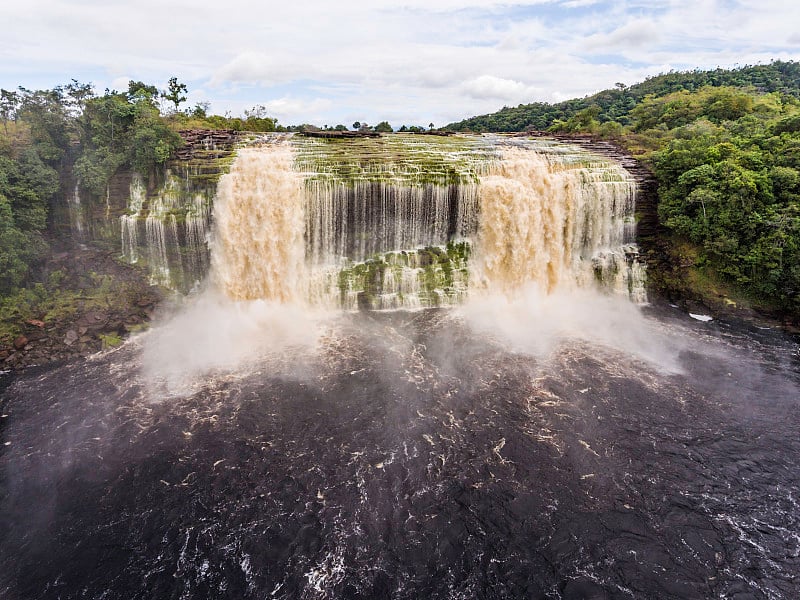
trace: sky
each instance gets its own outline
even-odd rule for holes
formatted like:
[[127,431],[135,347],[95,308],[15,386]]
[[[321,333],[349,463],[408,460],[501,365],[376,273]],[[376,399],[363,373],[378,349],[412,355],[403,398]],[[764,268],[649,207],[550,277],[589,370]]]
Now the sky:
[[46,89],[74,80],[93,84],[99,94],[105,89],[126,90],[130,78],[165,88],[172,75],[189,87],[187,107],[209,101],[212,113],[237,115],[261,105],[283,125],[311,123],[318,126],[386,121],[393,125],[440,125],[511,106],[537,101],[554,102],[588,95],[621,83],[629,85],[668,71],[742,66],[780,60],[800,60],[800,3],[795,0],[404,0],[228,0],[212,3],[201,0],[23,0],[3,7],[4,32],[0,41],[0,88]]

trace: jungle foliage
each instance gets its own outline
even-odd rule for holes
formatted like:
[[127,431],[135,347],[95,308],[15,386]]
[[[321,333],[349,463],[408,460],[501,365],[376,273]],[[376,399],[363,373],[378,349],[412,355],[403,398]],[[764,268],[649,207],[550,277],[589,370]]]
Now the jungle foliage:
[[708,71],[672,72],[647,79],[643,82],[629,86],[618,82],[615,87],[584,98],[569,100],[553,104],[540,102],[504,108],[495,113],[478,116],[447,125],[443,129],[456,131],[493,132],[544,131],[558,122],[566,122],[589,108],[598,124],[610,122],[626,125],[632,124],[631,110],[649,95],[658,97],[682,90],[691,92],[707,86],[751,87],[762,93],[775,92],[800,97],[800,62],[790,62],[775,61],[767,65],[749,66],[735,70],[717,69]]
[[659,217],[663,225],[683,239],[695,245],[698,251],[698,267],[710,270],[760,302],[800,316],[800,126],[800,103],[795,97],[779,93],[761,94],[757,92],[725,87],[676,92],[660,98],[649,97],[633,110],[632,134],[625,141],[633,148],[645,145],[644,156],[651,164],[659,182]]
[[162,116],[159,107],[159,89],[141,82],[132,82],[125,93],[106,90],[103,95],[95,95],[91,85],[72,80],[69,84],[48,90],[0,90],[0,263],[0,296],[7,296],[19,288],[33,283],[35,267],[48,255],[47,230],[51,206],[61,194],[61,176],[74,160],[74,169],[83,186],[98,195],[104,193],[108,181],[118,168],[126,165],[146,175],[162,165],[182,142],[170,118]]

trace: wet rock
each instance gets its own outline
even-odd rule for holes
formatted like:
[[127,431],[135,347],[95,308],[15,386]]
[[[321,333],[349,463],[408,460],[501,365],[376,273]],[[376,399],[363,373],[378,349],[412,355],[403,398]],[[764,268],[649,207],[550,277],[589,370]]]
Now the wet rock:
[[64,345],[70,346],[74,344],[79,338],[78,333],[74,330],[69,330],[66,334],[64,340]]
[[30,342],[38,341],[47,338],[47,333],[42,330],[35,330],[26,334],[26,336]]

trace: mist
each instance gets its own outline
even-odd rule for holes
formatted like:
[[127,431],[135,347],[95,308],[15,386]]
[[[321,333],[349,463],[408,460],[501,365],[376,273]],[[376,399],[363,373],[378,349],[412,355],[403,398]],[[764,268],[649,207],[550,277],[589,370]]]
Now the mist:
[[654,322],[645,317],[638,306],[621,296],[601,293],[590,289],[572,289],[543,293],[536,284],[530,283],[512,295],[488,292],[472,295],[466,304],[456,311],[477,333],[500,342],[512,351],[527,353],[542,359],[547,358],[563,344],[573,339],[611,348],[645,362],[665,374],[682,372],[679,357],[686,344],[678,337],[669,335]]
[[151,331],[142,336],[142,369],[146,379],[156,386],[161,386],[168,395],[185,395],[194,391],[211,375],[234,371],[271,359],[274,363],[289,361],[299,370],[303,358],[312,355],[324,330],[327,320],[325,312],[312,310],[302,304],[288,304],[263,300],[234,301],[212,288],[190,299],[173,314],[164,315]]

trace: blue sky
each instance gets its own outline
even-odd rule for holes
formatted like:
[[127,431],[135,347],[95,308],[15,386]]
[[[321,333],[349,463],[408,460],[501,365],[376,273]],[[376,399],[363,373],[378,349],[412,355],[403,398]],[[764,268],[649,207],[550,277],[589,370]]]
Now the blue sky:
[[340,0],[287,1],[229,0],[221,4],[194,0],[29,0],[4,7],[4,34],[0,44],[0,88],[48,88],[74,79],[95,84],[96,89],[125,89],[130,78],[164,87],[172,75],[189,86],[189,103],[210,102],[213,112],[236,115],[259,104],[284,124],[307,122],[319,125],[387,120],[396,127],[402,124],[437,125],[523,103],[582,97],[621,82],[631,84],[672,69],[714,68],[768,62],[773,59],[800,60],[800,4],[794,0],[707,0],[679,1],[537,0],[502,2],[491,0]]

